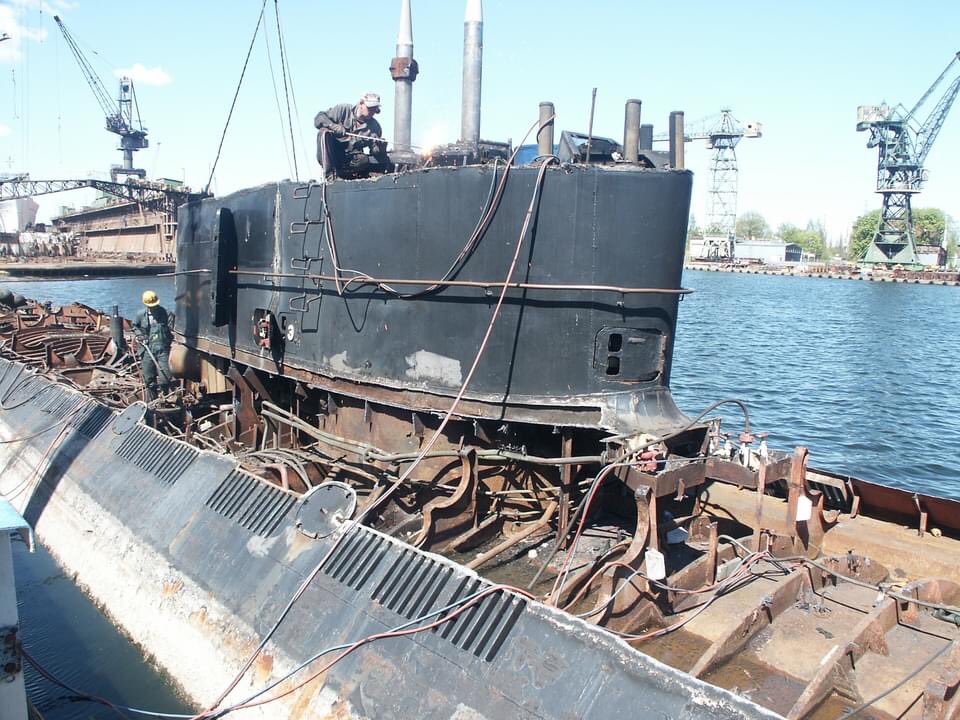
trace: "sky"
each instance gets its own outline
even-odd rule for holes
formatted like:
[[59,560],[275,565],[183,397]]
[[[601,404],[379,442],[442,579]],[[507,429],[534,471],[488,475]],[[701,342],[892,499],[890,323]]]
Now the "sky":
[[[707,125],[726,106],[740,122],[759,121],[764,137],[742,140],[737,149],[739,172],[738,212],[759,212],[772,227],[822,222],[833,245],[845,241],[857,216],[881,206],[875,190],[878,151],[866,148],[867,134],[855,131],[857,105],[898,104],[911,108],[960,49],[960,3],[950,0],[860,3],[832,0],[736,4],[709,2],[655,3],[644,0],[485,0],[481,137],[518,143],[537,118],[539,101],[555,102],[557,130],[587,131],[592,88],[597,88],[594,134],[622,139],[624,102],[631,98],[642,99],[642,121],[666,132],[669,111],[684,110],[688,130]],[[58,13],[113,98],[123,73],[134,78],[140,114],[151,145],[134,156],[150,177],[174,178],[198,190],[207,185],[263,0],[131,2],[96,0],[0,0],[0,63],[0,173],[28,172],[32,179],[109,178],[109,166],[121,162],[116,136],[105,131],[103,113],[52,17]],[[388,69],[397,38],[400,0],[367,0],[361,4],[317,0],[268,0],[210,187],[217,195],[282,178],[318,178],[313,114],[341,102],[356,102],[365,91],[379,91],[385,104],[380,118],[386,138],[393,135],[393,91]],[[421,70],[413,90],[413,143],[427,147],[459,138],[464,0],[412,0],[414,53]],[[960,219],[960,107],[954,108],[927,160],[929,179],[913,207],[937,207]],[[702,140],[687,144],[687,165],[695,174],[692,213],[701,225],[706,220],[710,153]],[[277,8],[288,59],[297,168],[293,164],[278,45]],[[39,197],[41,221],[57,213],[61,206],[88,203],[87,190]],[[921,112],[924,119],[960,68],[959,62]]]

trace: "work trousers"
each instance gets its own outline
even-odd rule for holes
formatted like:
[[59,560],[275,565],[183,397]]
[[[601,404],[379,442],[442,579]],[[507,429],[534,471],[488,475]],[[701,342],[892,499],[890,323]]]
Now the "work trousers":
[[162,393],[169,392],[173,379],[169,367],[169,349],[155,350],[148,352],[145,348],[141,354],[140,363],[148,401],[157,397],[158,390]]

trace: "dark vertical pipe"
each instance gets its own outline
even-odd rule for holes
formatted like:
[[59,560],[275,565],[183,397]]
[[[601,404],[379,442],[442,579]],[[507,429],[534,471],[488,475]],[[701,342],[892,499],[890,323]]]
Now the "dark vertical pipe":
[[639,145],[641,110],[641,101],[637,99],[631,99],[626,102],[625,109],[624,134],[623,149],[624,147],[624,160],[629,163],[636,164],[639,162]]
[[537,135],[538,151],[538,156],[546,156],[554,154],[554,127],[555,105],[551,102],[541,102],[539,106],[539,124],[540,128]]
[[412,86],[418,73],[418,66],[413,57],[413,39],[410,0],[401,0],[401,12],[399,29],[396,47],[396,55],[390,65],[391,76],[395,84],[395,109],[393,138],[395,151],[406,153],[411,152],[412,110]]
[[118,353],[122,353],[125,349],[125,341],[123,333],[123,320],[119,315],[118,305],[113,305],[110,320],[110,333],[116,349]]
[[475,146],[479,145],[480,132],[482,62],[482,39],[483,33],[482,0],[467,0],[464,25],[464,44],[463,65],[461,142]]
[[585,163],[589,164],[590,160],[592,142],[593,132],[593,125],[597,88],[593,88],[592,91],[591,105],[588,128],[588,135],[586,147]]
[[684,154],[684,113],[681,111],[672,111],[669,117],[669,148],[670,166],[679,169],[683,169],[685,165]]
[[639,136],[639,150],[652,150],[653,142],[653,124],[641,124]]

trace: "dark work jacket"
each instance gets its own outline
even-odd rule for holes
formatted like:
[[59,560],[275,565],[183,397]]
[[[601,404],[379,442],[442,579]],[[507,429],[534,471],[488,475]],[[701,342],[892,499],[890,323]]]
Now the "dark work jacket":
[[346,132],[361,135],[368,136],[370,140],[352,137],[335,138],[343,143],[347,152],[361,152],[364,147],[369,147],[372,155],[382,162],[387,162],[384,143],[374,141],[382,136],[382,129],[378,121],[372,116],[365,121],[361,121],[356,114],[356,106],[346,103],[336,105],[329,109],[318,113],[315,117],[315,127],[320,131],[325,129],[335,133],[340,125]]
[[158,305],[152,308],[145,308],[138,313],[132,325],[134,333],[141,343],[146,344],[153,353],[169,352],[172,341],[172,330],[174,323],[174,313],[168,313],[162,306]]

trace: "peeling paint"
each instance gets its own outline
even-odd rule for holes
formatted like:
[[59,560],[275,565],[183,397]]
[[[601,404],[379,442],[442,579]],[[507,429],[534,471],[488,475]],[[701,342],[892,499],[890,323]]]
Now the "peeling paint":
[[246,544],[246,549],[252,555],[256,557],[267,557],[270,550],[280,538],[279,534],[271,537],[263,537],[256,534],[250,538]]
[[348,373],[354,373],[358,372],[358,369],[350,366],[347,361],[348,352],[345,350],[324,360],[333,371]]
[[462,370],[460,360],[444,356],[425,350],[420,350],[405,357],[408,368],[405,373],[408,378],[421,381],[434,381],[450,387],[459,387],[462,383]]
[[450,720],[487,720],[486,716],[467,706],[459,704],[456,709],[452,716],[451,714]]

